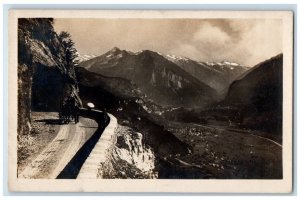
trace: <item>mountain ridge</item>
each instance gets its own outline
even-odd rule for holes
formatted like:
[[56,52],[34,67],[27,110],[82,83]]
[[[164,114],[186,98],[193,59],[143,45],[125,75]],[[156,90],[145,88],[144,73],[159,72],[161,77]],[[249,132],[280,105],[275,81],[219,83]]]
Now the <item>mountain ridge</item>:
[[167,106],[201,107],[205,106],[213,100],[217,99],[217,93],[213,88],[197,79],[174,63],[166,59],[159,54],[150,50],[145,50],[140,52],[134,53],[118,49],[120,48],[113,48],[113,49],[100,56],[79,64],[79,66],[84,68],[92,72],[111,77],[120,77],[134,82],[149,99],[155,101],[158,105]]
[[152,52],[161,56],[173,63],[197,79],[201,82],[204,83],[212,88],[217,91],[218,95],[225,96],[229,85],[237,77],[249,69],[249,68],[233,62],[228,61],[216,62],[204,62],[191,59],[186,57],[167,54],[162,53],[149,50],[142,50],[135,52],[125,50],[121,50],[119,47],[115,47],[107,52],[101,55],[81,63],[80,65],[88,69],[92,68],[97,62],[99,67],[105,68],[103,65],[111,64],[109,65],[117,65],[116,60],[120,60],[124,57],[129,55],[134,56],[138,56],[148,52]]

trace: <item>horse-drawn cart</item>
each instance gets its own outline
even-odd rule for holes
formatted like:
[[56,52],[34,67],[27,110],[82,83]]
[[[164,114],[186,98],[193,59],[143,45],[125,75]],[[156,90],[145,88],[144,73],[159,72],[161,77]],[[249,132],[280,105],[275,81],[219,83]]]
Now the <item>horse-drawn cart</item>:
[[79,106],[77,102],[74,97],[69,97],[62,102],[59,114],[59,117],[62,123],[69,123],[72,121],[74,121],[76,123],[78,123],[79,119]]

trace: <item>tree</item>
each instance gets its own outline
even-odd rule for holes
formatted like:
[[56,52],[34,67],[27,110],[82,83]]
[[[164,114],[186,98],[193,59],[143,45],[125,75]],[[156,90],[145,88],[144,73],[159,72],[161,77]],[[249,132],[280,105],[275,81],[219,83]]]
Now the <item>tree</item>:
[[71,36],[68,32],[64,31],[62,31],[59,35],[59,37],[61,41],[64,48],[65,54],[66,63],[68,68],[74,68],[77,64],[78,66],[78,53],[75,47],[75,44],[71,38]]

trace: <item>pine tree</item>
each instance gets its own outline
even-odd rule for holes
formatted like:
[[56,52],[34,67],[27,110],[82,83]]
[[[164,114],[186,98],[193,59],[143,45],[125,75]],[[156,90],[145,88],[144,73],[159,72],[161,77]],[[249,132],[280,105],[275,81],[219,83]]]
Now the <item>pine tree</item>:
[[77,51],[75,47],[75,44],[71,38],[71,36],[68,32],[64,31],[59,34],[59,37],[61,41],[63,46],[64,46],[65,54],[66,63],[68,68],[74,68],[77,64],[78,66],[78,55]]

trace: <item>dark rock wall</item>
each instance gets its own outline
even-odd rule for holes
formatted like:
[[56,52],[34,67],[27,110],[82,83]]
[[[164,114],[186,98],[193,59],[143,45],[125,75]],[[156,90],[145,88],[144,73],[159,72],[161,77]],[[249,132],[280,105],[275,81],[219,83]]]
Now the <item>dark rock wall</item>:
[[77,101],[81,103],[81,101],[78,95],[78,89],[74,66],[67,66],[65,49],[53,27],[54,20],[49,18],[21,18],[18,22],[18,134],[25,134],[29,132],[30,128],[30,110],[43,111],[54,111],[58,110],[62,99],[72,94],[76,97]]

